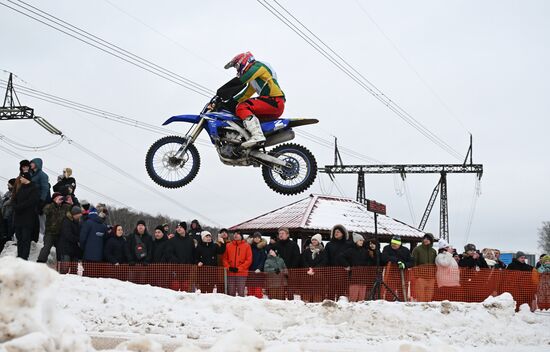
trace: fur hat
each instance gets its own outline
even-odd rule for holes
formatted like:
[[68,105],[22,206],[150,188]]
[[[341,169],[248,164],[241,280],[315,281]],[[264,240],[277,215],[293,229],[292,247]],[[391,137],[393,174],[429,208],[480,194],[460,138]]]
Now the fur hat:
[[8,183],[9,185],[14,186],[16,181],[16,180],[17,179],[13,178],[9,180]]
[[75,215],[80,214],[82,213],[82,209],[78,206],[77,207],[76,205],[71,208],[71,215]]
[[202,231],[201,234],[201,239],[204,243],[206,236],[208,236],[212,237],[211,233],[208,231]]
[[63,170],[66,174],[67,177],[71,177],[72,175],[72,169],[67,167],[68,168],[66,168]]
[[23,167],[30,167],[30,161],[25,159],[25,160],[20,161],[20,170]]
[[311,240],[315,240],[314,239],[318,241],[321,245],[322,243],[322,235],[320,234],[314,234],[316,235],[312,236]]
[[353,236],[353,242],[356,243],[361,240],[364,241],[364,237],[360,234],[358,234],[354,233]]

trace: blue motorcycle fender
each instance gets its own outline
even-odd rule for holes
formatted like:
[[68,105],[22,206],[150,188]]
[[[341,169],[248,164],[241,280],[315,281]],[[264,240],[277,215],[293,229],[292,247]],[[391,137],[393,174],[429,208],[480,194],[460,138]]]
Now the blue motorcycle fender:
[[174,122],[180,122],[197,123],[200,121],[201,117],[200,115],[177,115],[171,117],[163,123],[163,126],[170,124]]
[[261,124],[262,128],[262,131],[266,134],[274,133],[275,132],[279,130],[286,129],[288,126],[290,121],[287,119],[279,119],[273,121],[265,122]]

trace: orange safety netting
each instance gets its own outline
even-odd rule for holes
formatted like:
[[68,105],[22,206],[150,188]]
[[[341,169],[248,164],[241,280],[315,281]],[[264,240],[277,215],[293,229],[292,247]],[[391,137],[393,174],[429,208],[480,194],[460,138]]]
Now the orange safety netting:
[[247,276],[235,276],[222,267],[187,265],[182,264],[114,265],[108,263],[72,262],[59,262],[56,269],[63,274],[76,274],[88,277],[101,278],[111,278],[138,284],[147,284],[179,291],[211,293],[245,294],[261,298],[265,296],[274,299],[301,299],[308,302],[320,302],[326,299],[336,300],[341,296],[347,296],[352,302],[378,298],[391,301],[439,301],[482,302],[489,296],[508,292],[512,294],[518,306],[524,303],[531,305],[536,304],[542,309],[550,309],[550,274],[539,274],[535,271],[530,272],[494,269],[480,269],[460,268],[442,269],[432,265],[424,265],[400,271],[394,264],[380,268],[380,286],[374,288],[377,276],[376,267],[352,267],[349,271],[342,267],[332,267],[314,268],[312,272],[306,268],[285,270],[279,273],[262,273],[249,272]]

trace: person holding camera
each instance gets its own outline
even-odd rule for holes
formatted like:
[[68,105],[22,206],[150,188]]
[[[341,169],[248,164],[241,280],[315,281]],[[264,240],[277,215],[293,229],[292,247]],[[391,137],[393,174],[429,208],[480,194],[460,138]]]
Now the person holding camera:
[[287,285],[288,270],[284,260],[280,257],[277,249],[273,248],[269,250],[268,255],[264,264],[264,271],[267,275],[266,290],[267,296],[271,299],[285,300],[285,288]]
[[226,250],[223,256],[223,265],[228,271],[228,294],[232,296],[238,295],[244,297],[245,293],[244,291],[247,277],[248,275],[248,270],[252,263],[252,251],[250,246],[243,238],[239,231],[235,231],[233,235],[233,240],[226,245]]

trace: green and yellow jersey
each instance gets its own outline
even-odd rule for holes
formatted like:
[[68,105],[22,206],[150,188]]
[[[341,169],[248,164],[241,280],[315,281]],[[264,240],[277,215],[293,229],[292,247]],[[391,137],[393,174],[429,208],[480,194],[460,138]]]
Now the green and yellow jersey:
[[245,90],[233,98],[239,103],[244,101],[249,98],[256,92],[259,96],[282,97],[285,96],[277,81],[276,73],[267,65],[261,62],[257,61],[239,78],[243,84],[248,84]]

